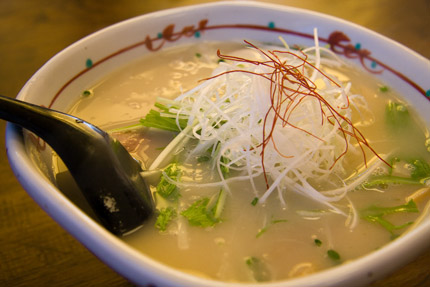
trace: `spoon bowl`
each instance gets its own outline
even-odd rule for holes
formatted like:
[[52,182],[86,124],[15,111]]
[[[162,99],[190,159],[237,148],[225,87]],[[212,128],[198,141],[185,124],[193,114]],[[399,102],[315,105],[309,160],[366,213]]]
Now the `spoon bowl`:
[[131,232],[139,228],[145,220],[149,218],[153,212],[154,206],[149,189],[140,174],[142,170],[140,165],[117,140],[113,139],[109,134],[95,126],[79,118],[57,111],[0,95],[0,118],[18,125],[34,133],[50,145],[64,162],[99,221],[110,231],[117,235],[123,235]]

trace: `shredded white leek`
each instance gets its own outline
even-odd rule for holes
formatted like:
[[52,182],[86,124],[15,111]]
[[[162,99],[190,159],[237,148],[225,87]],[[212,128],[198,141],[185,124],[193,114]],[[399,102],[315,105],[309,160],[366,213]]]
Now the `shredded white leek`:
[[[282,71],[273,78],[273,86],[269,79],[273,75],[273,68],[266,65],[256,65],[248,61],[237,62],[228,60],[220,63],[213,72],[213,76],[194,88],[182,94],[174,100],[162,100],[163,104],[171,107],[169,112],[177,115],[178,128],[180,119],[188,118],[188,126],[163,153],[162,157],[153,164],[150,169],[157,168],[163,158],[180,142],[189,137],[197,139],[198,143],[189,153],[189,157],[198,155],[212,147],[216,165],[220,180],[212,183],[184,182],[171,181],[178,186],[222,186],[228,191],[228,182],[236,180],[249,180],[260,203],[264,203],[271,194],[277,189],[281,203],[285,204],[283,193],[287,191],[296,192],[328,206],[331,211],[347,216],[347,214],[332,204],[345,197],[347,191],[353,189],[375,168],[376,164],[364,174],[340,188],[319,191],[311,183],[329,183],[335,173],[343,174],[343,152],[355,149],[361,152],[352,136],[345,135],[339,128],[354,134],[351,124],[352,108],[367,109],[365,102],[361,96],[351,94],[351,83],[343,83],[327,76],[320,71],[327,62],[334,66],[342,64],[336,55],[326,48],[319,46],[317,33],[315,29],[315,46],[299,51],[291,49],[283,39],[284,47],[276,49],[279,62],[286,63],[303,74],[309,86],[317,92],[340,117],[327,118],[334,113],[324,103],[313,96],[293,79],[284,79],[281,84]],[[291,95],[298,99],[290,102],[291,107],[284,116],[288,124],[277,118],[274,107],[283,107],[289,100]],[[268,55],[273,56],[269,50],[250,48],[255,61],[264,62],[269,60]],[[266,174],[268,187],[265,191],[257,190],[255,180]],[[236,173],[233,177],[225,179],[220,166],[224,165]],[[350,204],[350,216],[357,217],[353,204]],[[356,225],[356,218],[349,218],[350,226]],[[272,137],[263,145],[269,133]],[[276,91],[271,98],[270,91]],[[221,159],[228,159],[227,163]]]

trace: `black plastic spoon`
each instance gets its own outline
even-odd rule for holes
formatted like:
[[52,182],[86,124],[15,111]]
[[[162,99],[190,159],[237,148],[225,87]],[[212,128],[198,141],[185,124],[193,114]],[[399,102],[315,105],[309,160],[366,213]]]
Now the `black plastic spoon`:
[[109,230],[116,235],[123,235],[137,229],[154,212],[154,206],[151,194],[144,180],[140,174],[142,170],[140,165],[126,150],[118,141],[112,138],[104,131],[91,124],[73,116],[57,111],[0,95],[0,118],[18,125],[36,134],[52,147],[67,167],[91,207],[101,223]]

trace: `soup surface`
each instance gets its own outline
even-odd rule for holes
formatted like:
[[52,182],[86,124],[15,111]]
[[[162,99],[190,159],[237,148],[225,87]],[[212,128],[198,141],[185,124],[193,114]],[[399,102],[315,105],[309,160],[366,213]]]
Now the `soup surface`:
[[[154,172],[143,174],[151,185],[159,213],[140,230],[123,238],[126,242],[142,252],[168,265],[193,274],[219,280],[253,282],[270,281],[305,275],[350,261],[375,250],[395,239],[410,228],[423,212],[430,196],[428,184],[430,159],[428,133],[420,121],[396,93],[368,73],[334,60],[328,52],[321,56],[321,65],[312,79],[313,68],[305,62],[292,68],[289,83],[277,87],[288,89],[291,82],[299,81],[300,73],[308,73],[318,90],[342,88],[350,104],[323,110],[324,100],[317,100],[317,113],[310,123],[301,118],[296,120],[309,126],[297,126],[291,121],[310,98],[317,99],[312,89],[304,89],[307,98],[290,105],[278,122],[289,122],[285,126],[298,134],[285,140],[278,130],[271,129],[276,121],[276,108],[282,106],[282,100],[276,104],[276,95],[262,112],[263,117],[252,124],[242,111],[235,125],[246,123],[251,128],[260,126],[260,131],[251,136],[253,143],[239,144],[233,127],[221,134],[233,117],[224,109],[216,124],[203,124],[213,114],[208,112],[197,123],[189,118],[198,118],[198,113],[192,113],[192,108],[180,110],[172,100],[181,98],[193,103],[201,100],[187,91],[211,81],[225,81],[227,85],[218,84],[213,98],[228,97],[229,87],[239,87],[224,104],[237,102],[233,109],[243,109],[248,100],[239,97],[241,87],[249,87],[242,78],[233,83],[227,82],[235,77],[253,77],[254,83],[275,75],[263,70],[242,72],[255,64],[250,61],[239,61],[222,55],[234,55],[249,59],[260,53],[255,49],[245,49],[243,43],[206,43],[197,45],[180,47],[151,54],[109,76],[85,91],[70,113],[112,132],[143,165]],[[161,160],[157,158],[177,135],[179,131],[168,131],[136,124],[150,112],[156,102],[162,103],[161,114],[177,113],[193,130]],[[313,156],[301,158],[300,150],[310,140],[315,141],[320,149],[308,153]],[[262,102],[267,102],[274,93],[267,82],[253,88],[261,90]],[[160,191],[160,181],[164,178],[164,186],[174,191],[166,195]],[[294,170],[287,170],[296,158],[301,159]],[[331,129],[324,134],[318,130],[325,123]],[[234,65],[233,70],[219,70],[222,65]],[[313,63],[317,53],[313,50],[308,61]],[[336,133],[336,139],[325,137]],[[210,80],[200,81],[211,76],[217,76]],[[319,160],[317,165],[312,163],[313,158]],[[216,49],[221,49],[221,61]],[[266,47],[272,51],[281,48]],[[332,151],[328,156],[323,150]],[[172,117],[178,125],[180,120]]]

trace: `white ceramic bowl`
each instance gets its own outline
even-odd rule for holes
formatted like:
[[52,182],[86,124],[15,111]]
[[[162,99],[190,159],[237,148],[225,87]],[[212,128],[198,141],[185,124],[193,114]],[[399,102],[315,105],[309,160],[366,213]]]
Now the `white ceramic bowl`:
[[[404,95],[409,102],[414,105],[425,121],[426,125],[430,127],[430,94],[430,62],[404,46],[364,28],[336,18],[300,9],[250,2],[218,2],[210,4],[173,9],[145,15],[114,25],[89,36],[72,45],[52,58],[32,77],[19,94],[19,99],[61,110],[67,110],[85,88],[89,87],[105,75],[155,49],[204,40],[231,40],[244,39],[276,42],[280,34],[289,42],[301,45],[312,45],[313,29],[317,26],[321,44],[331,43],[341,57],[349,50],[351,59],[371,72],[382,71],[376,75]],[[41,207],[62,226],[104,262],[125,277],[139,285],[152,284],[156,286],[252,286],[252,284],[228,284],[199,278],[170,268],[136,251],[101,227],[66,198],[51,181],[50,156],[45,154],[40,146],[24,142],[22,132],[9,125],[7,131],[7,152],[13,169],[20,183]],[[426,218],[415,229],[381,249],[352,262],[308,276],[287,281],[262,284],[257,286],[350,286],[363,285],[383,276],[411,260],[430,244],[430,218]]]

